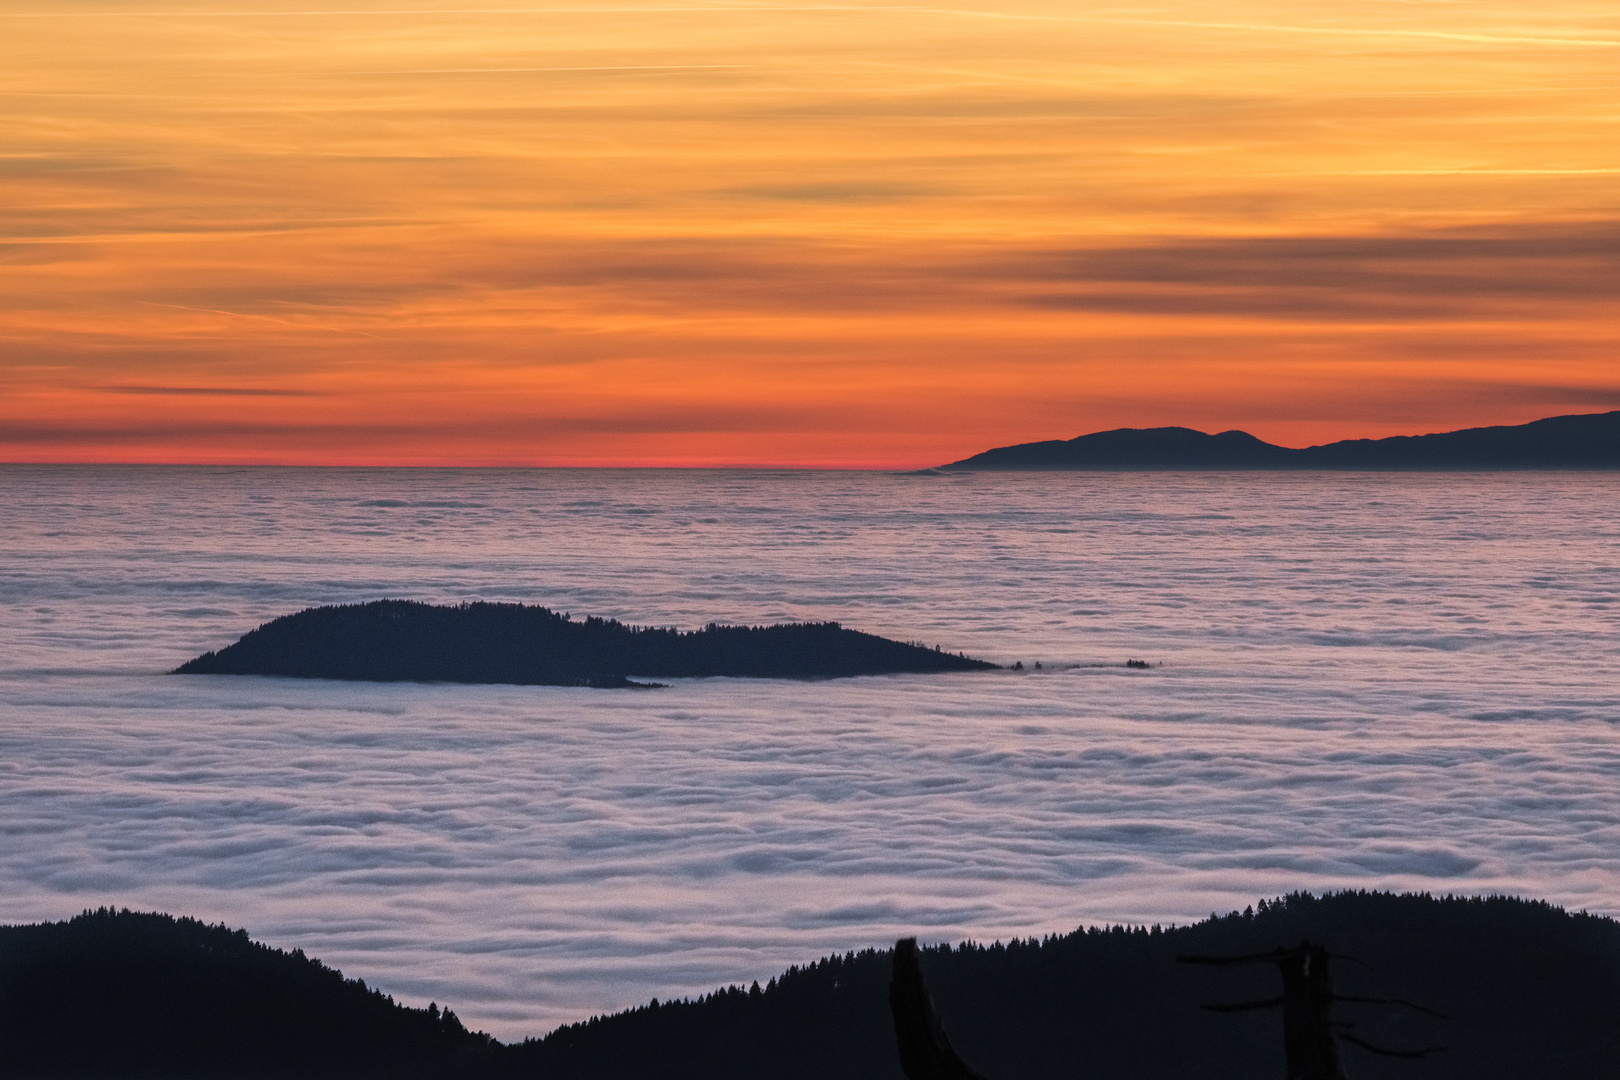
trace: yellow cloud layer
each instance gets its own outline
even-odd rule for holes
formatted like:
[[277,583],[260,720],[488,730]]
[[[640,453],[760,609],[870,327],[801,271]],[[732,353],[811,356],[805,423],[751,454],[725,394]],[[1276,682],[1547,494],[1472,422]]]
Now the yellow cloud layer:
[[555,6],[107,2],[10,0],[0,18],[0,459],[617,464],[748,463],[915,465],[954,459],[988,446],[1124,425],[1236,426],[1290,445],[1620,407],[1620,20],[1601,4],[1191,3],[1160,7],[658,4]]

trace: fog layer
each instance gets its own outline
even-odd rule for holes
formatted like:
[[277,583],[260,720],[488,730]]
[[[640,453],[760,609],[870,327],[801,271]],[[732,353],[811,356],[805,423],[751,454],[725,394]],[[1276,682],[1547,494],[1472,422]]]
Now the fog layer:
[[[414,1003],[449,1002],[468,1024],[514,1038],[589,1014],[774,974],[789,964],[918,932],[927,940],[1023,936],[1094,921],[1181,922],[1290,890],[1356,887],[1528,894],[1620,914],[1620,497],[1607,476],[1093,475],[918,477],[863,474],[482,472],[8,468],[0,476],[0,890],[8,923],[58,918],[102,904],[166,910],[246,926],[263,941],[303,949]],[[661,626],[818,619],[1025,667],[1024,671],[822,681],[678,680],[664,691],[357,683],[160,673],[273,617],[310,605],[379,598],[516,600]]]

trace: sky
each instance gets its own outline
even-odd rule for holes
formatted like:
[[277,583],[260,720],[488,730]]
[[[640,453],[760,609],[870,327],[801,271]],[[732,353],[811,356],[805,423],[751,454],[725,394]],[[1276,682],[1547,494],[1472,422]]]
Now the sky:
[[958,6],[362,0],[0,0],[0,461],[322,464],[926,466],[1002,445],[1130,425],[1241,429],[1288,446],[1620,409],[1620,6],[1596,2],[1194,2],[1134,7],[996,0]]

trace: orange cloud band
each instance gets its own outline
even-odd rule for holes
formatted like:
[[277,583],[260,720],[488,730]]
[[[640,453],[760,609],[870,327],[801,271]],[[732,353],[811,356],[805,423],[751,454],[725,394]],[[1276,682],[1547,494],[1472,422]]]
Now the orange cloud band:
[[1304,16],[1283,4],[1189,5],[1165,17],[1084,15],[1042,3],[956,10],[872,6],[412,10],[366,3],[279,11],[219,0],[187,13],[70,0],[50,10],[0,15],[0,461],[923,466],[995,445],[1124,425],[1236,426],[1290,446],[1620,407],[1614,66],[1620,39],[1588,8],[1487,3],[1461,11],[1333,5]]

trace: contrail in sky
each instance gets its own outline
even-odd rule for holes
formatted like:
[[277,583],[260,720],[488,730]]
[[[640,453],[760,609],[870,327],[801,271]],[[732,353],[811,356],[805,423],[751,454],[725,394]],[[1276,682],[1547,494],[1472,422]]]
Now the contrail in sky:
[[1620,175],[1620,167],[1601,167],[1597,168],[1464,168],[1347,170],[1278,172],[1257,173],[1248,175],[1284,177],[1375,176],[1509,176]]
[[515,67],[362,70],[334,73],[348,75],[468,74],[499,73],[593,72],[683,71],[704,70],[737,70],[753,68],[753,65],[730,64],[692,64],[688,65],[642,65]]

